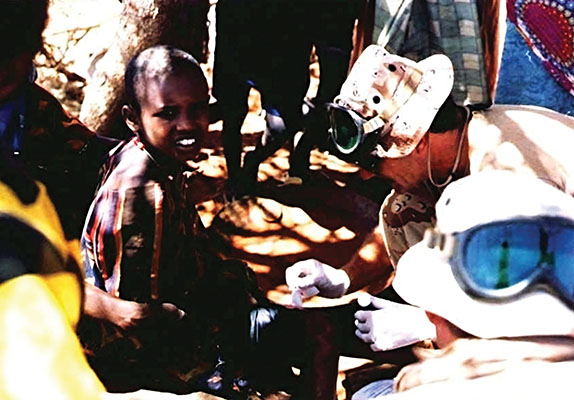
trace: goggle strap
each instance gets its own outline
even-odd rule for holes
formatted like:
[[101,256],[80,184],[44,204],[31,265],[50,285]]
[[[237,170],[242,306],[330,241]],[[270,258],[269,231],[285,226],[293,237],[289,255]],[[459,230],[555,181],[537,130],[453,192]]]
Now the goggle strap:
[[363,130],[365,134],[369,134],[370,133],[378,130],[384,127],[385,126],[385,122],[383,118],[379,116],[372,118],[364,123],[363,126]]
[[446,258],[450,258],[453,254],[456,247],[456,238],[452,235],[442,233],[435,229],[430,228],[425,231],[422,242],[426,245],[425,246],[431,249],[437,249],[441,251]]

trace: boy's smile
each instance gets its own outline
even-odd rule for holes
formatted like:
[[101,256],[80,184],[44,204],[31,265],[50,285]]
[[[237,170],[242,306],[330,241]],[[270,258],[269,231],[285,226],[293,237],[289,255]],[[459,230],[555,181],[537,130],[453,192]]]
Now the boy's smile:
[[208,130],[209,121],[208,112],[208,104],[209,98],[207,84],[199,68],[197,71],[189,70],[180,71],[146,82],[145,95],[142,99],[140,117],[141,125],[139,131],[140,139],[171,158],[185,163],[196,159]]

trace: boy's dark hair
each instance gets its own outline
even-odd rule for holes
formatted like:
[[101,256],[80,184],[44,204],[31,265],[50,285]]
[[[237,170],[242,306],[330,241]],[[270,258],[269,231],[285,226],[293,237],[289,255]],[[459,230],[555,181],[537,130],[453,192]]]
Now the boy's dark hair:
[[443,104],[438,111],[429,129],[430,133],[440,133],[448,131],[459,127],[460,125],[461,107],[456,104],[451,95],[449,95]]
[[140,105],[146,81],[172,73],[183,70],[190,70],[199,72],[203,75],[200,65],[192,55],[180,49],[174,47],[163,45],[154,46],[142,51],[131,59],[126,68],[125,77],[125,94],[127,104],[133,108],[136,112],[140,112]]
[[49,0],[0,0],[0,64],[12,59],[17,56],[27,53],[35,54],[42,48],[43,42],[42,34],[47,22],[47,12]]

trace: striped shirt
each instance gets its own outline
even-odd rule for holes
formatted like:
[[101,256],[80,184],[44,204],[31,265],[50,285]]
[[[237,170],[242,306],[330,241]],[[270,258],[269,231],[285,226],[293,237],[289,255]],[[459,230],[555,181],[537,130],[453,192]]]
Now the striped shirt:
[[138,139],[134,138],[117,146],[111,153],[104,167],[101,184],[87,216],[81,241],[86,279],[91,283],[115,296],[134,301],[144,302],[155,301],[170,302],[184,306],[189,295],[203,274],[206,232],[189,194],[192,187],[193,174],[182,165],[160,165]]

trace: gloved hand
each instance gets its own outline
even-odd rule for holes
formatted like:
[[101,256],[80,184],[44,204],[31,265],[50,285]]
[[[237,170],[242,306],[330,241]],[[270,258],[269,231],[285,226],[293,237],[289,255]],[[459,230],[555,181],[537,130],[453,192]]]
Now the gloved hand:
[[355,313],[356,336],[365,343],[370,344],[372,351],[385,351],[409,345],[427,339],[432,339],[436,336],[435,327],[428,319],[424,311],[417,307],[397,303],[366,294],[358,299],[359,305],[376,309],[374,310],[360,310]]
[[333,298],[337,298],[343,296],[349,287],[350,283],[349,277],[345,271],[337,269],[314,259],[307,259],[294,264],[286,270],[286,281],[290,289],[294,294],[298,293],[302,297],[311,297],[318,294],[324,297]]

